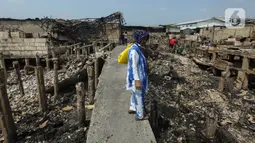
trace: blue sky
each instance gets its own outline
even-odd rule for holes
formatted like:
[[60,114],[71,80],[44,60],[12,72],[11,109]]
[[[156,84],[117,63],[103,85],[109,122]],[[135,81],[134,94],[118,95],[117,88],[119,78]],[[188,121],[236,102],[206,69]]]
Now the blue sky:
[[161,24],[167,24],[179,22],[183,22],[200,19],[207,18],[215,16],[224,16],[225,8],[244,8],[247,16],[251,17],[255,17],[255,0],[0,0],[0,17],[21,18],[31,18],[47,16],[51,16],[54,18],[75,19],[76,18],[94,18],[99,17],[106,16],[114,12],[120,11],[122,12],[127,23],[127,25],[149,25],[153,26]]

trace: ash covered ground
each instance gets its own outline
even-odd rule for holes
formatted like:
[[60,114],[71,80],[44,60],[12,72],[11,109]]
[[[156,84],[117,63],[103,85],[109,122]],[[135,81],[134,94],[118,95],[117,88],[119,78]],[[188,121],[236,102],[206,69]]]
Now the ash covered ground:
[[[7,81],[7,90],[12,111],[13,111],[13,117],[17,128],[18,138],[19,136],[18,142],[28,142],[30,143],[47,141],[52,143],[57,142],[86,142],[86,132],[88,128],[90,117],[91,111],[87,109],[87,121],[85,127],[79,127],[77,122],[76,93],[74,87],[69,89],[64,92],[61,92],[64,89],[60,89],[60,93],[57,103],[53,103],[53,98],[54,98],[52,93],[47,94],[49,100],[48,101],[49,112],[45,113],[39,113],[39,103],[37,89],[37,85],[36,78],[34,74],[29,75],[25,75],[23,70],[21,70],[22,77],[25,94],[25,96],[21,96],[16,78],[14,71],[9,71]],[[59,82],[60,82],[73,76],[81,70],[85,64],[85,62],[73,60],[62,65],[58,76]],[[44,79],[45,81],[46,90],[53,86],[54,80],[54,73],[52,69],[51,71],[47,72],[45,71]]]
[[234,79],[228,79],[226,85],[226,91],[223,93],[217,91],[219,77],[215,77],[211,73],[196,65],[186,57],[162,52],[166,51],[167,47],[154,45],[147,52],[149,64],[149,91],[147,96],[145,97],[147,110],[151,111],[150,106],[153,101],[157,102],[158,113],[159,117],[158,124],[158,128],[154,132],[159,143],[183,143],[190,142],[195,143],[206,142],[215,142],[220,143],[231,142],[237,142],[250,143],[255,142],[254,134],[255,136],[255,99],[252,91],[239,91],[233,92],[234,83]]

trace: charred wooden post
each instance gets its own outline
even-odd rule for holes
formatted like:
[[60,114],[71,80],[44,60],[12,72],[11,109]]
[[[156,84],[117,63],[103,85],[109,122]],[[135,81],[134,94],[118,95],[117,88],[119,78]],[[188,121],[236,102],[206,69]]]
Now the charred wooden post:
[[[88,59],[90,57],[91,51],[91,47],[90,46],[85,48],[88,48],[86,49],[87,51]],[[93,47],[93,46],[92,45],[92,47]]]
[[38,54],[36,54],[36,66],[40,66],[41,65],[40,62],[40,56],[39,58]]
[[48,54],[45,59],[46,63],[46,70],[49,71],[50,71],[50,60]]
[[243,84],[242,88],[244,89],[248,89],[248,74],[246,72],[249,68],[250,59],[248,57],[244,57],[243,60],[242,68],[243,72]]
[[[6,66],[5,65],[5,61],[4,57],[2,53],[0,53],[0,65],[1,67],[4,71],[5,76],[7,76]],[[7,78],[5,78],[5,84],[7,84]]]
[[76,52],[77,60],[81,59],[80,58],[80,49],[77,45]]
[[78,45],[74,45],[74,55],[77,56],[78,49]]
[[67,50],[65,53],[66,58],[68,59],[69,54]]
[[27,58],[25,59],[25,63],[24,70],[26,75],[30,74],[29,73],[29,66],[28,68],[29,64],[29,59]]
[[68,48],[68,52],[69,54],[67,55],[72,56],[72,50],[71,46],[69,47]]
[[192,63],[192,60],[190,56],[188,60],[187,71],[186,69],[187,75],[189,75],[191,74]]
[[238,85],[236,85],[238,89],[242,89],[240,88],[247,89],[248,87],[248,74],[247,76],[246,72],[249,68],[249,63],[250,61],[248,57],[243,57],[242,64],[242,71],[238,71],[237,84]]
[[4,69],[0,69],[0,103],[0,110],[2,114],[1,121],[1,127],[3,132],[4,130],[6,139],[5,137],[6,142],[11,143],[15,143],[17,139],[17,135],[16,128],[12,114],[12,113],[8,97],[7,92],[5,81],[6,75],[5,77]]
[[43,67],[39,66],[38,65],[35,69],[35,72],[37,80],[37,87],[39,99],[39,107],[41,112],[46,112],[47,110],[47,98],[45,92],[45,87],[44,78]]
[[93,69],[92,63],[89,63],[87,68],[88,80],[88,90],[89,104],[93,104],[94,102],[94,97],[95,89],[94,85],[95,86],[94,82],[93,73],[94,70]]
[[229,76],[230,78],[230,73],[231,75],[230,71],[230,67],[228,65],[226,69],[223,73],[222,71],[222,73],[219,84],[218,89],[218,90],[222,92],[224,90],[225,86],[225,81]]
[[98,44],[95,42],[93,42],[93,47],[95,58],[96,56],[96,52],[97,54],[99,47],[98,49]]
[[57,58],[53,58],[52,61],[53,61],[54,69],[54,101],[55,103],[58,97],[59,88],[58,83],[58,59]]
[[215,52],[213,52],[212,55],[211,63],[214,63],[217,58],[217,53]]
[[94,75],[95,80],[94,81],[95,85],[95,89],[97,88],[99,73],[99,60],[96,56],[94,63],[94,71],[95,75],[94,73],[95,77]]
[[79,126],[82,127],[85,125],[86,118],[85,105],[85,90],[84,83],[82,82],[80,82],[76,84],[77,101],[77,106],[78,120]]
[[153,131],[155,134],[156,135],[157,135],[159,127],[158,129],[158,117],[159,119],[158,110],[157,103],[154,99],[153,101],[150,108],[151,108],[150,115],[150,121]]
[[52,45],[51,49],[51,53],[53,58],[56,58],[56,54],[55,49]]
[[20,66],[18,61],[14,61],[13,63],[13,67],[14,67],[17,78],[17,80],[19,84],[19,87],[20,93],[23,97],[25,95],[23,85],[22,78],[21,80]]
[[75,45],[72,45],[71,47],[72,51],[72,55],[75,55]]
[[2,113],[0,111],[0,125],[2,132],[2,134],[5,140],[5,143],[8,142],[8,136],[6,126],[4,119],[4,117]]
[[215,135],[217,127],[218,118],[217,114],[215,114],[212,110],[211,113],[210,112],[208,116],[207,114],[206,120],[206,124],[205,135],[207,139],[212,140],[215,138]]
[[[89,58],[88,57],[88,53],[87,48],[89,47],[84,47],[82,50],[83,50],[83,54],[85,59]],[[83,45],[85,46],[85,44]]]

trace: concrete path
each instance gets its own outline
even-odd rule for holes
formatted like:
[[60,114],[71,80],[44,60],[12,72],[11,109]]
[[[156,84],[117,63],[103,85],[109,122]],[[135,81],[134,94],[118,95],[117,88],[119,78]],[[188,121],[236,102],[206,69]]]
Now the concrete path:
[[129,106],[130,96],[130,92],[126,91],[125,86],[126,71],[127,65],[119,65],[117,62],[117,56],[126,48],[123,46],[117,46],[112,52],[111,58],[105,64],[99,79],[99,83],[97,89],[95,97],[96,100],[92,115],[91,121],[87,137],[87,143],[156,143],[156,141],[151,128],[147,120],[143,121],[135,121],[135,115],[130,115],[127,113]]

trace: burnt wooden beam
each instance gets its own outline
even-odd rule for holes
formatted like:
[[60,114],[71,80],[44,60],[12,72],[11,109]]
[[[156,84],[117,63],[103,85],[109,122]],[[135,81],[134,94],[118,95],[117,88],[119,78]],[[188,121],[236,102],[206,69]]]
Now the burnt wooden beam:
[[13,67],[14,67],[17,79],[17,81],[19,85],[20,94],[23,96],[25,95],[24,91],[23,84],[21,77],[20,69],[20,65],[18,61],[14,61],[13,63]]
[[58,97],[59,92],[58,79],[58,59],[57,58],[53,58],[55,59],[51,59],[53,60],[54,70],[54,101],[55,103]]
[[16,128],[12,114],[12,113],[8,97],[7,92],[5,81],[6,75],[5,77],[4,69],[0,69],[0,113],[3,115],[0,115],[1,127],[4,134],[5,140],[5,142],[10,143],[15,143],[17,140],[17,135]]
[[37,88],[39,100],[39,106],[40,110],[42,113],[47,111],[48,107],[47,106],[47,98],[45,92],[45,87],[44,78],[43,67],[39,66],[37,66],[35,70],[36,77],[37,83]]
[[85,86],[83,82],[80,82],[76,84],[77,101],[77,109],[78,119],[78,123],[80,127],[84,127],[86,119],[85,104]]
[[92,63],[89,63],[87,68],[88,80],[88,91],[89,103],[92,104],[94,103],[95,86],[94,81],[94,75],[93,71],[94,72]]

